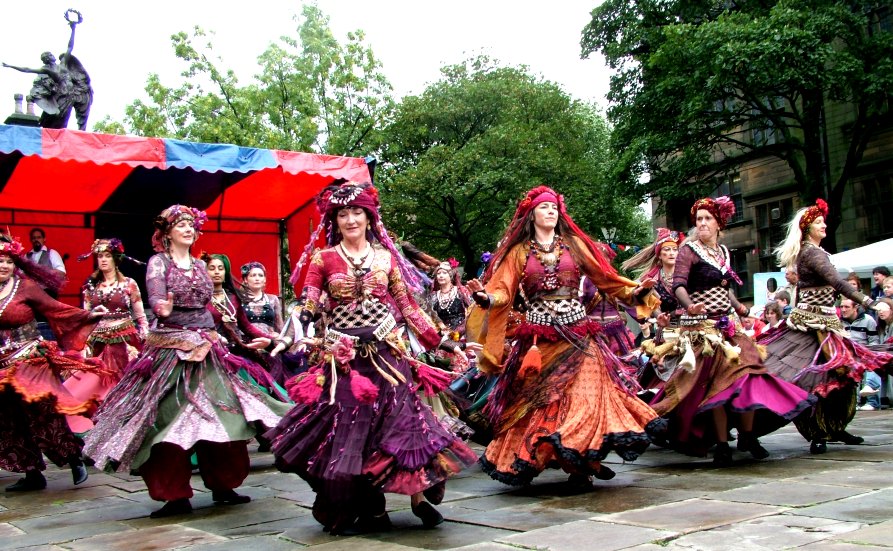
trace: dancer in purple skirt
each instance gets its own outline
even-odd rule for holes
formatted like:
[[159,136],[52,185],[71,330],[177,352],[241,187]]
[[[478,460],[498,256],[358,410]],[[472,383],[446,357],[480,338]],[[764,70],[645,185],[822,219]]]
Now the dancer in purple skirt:
[[767,350],[766,367],[773,373],[818,396],[818,402],[810,413],[797,419],[795,423],[801,434],[811,442],[810,451],[814,454],[826,453],[828,440],[853,445],[862,443],[864,438],[848,433],[845,428],[855,415],[857,400],[856,392],[865,372],[879,370],[893,363],[893,355],[882,351],[873,351],[849,339],[833,305],[840,294],[867,307],[874,307],[876,303],[868,296],[862,294],[840,276],[820,244],[826,233],[827,204],[819,198],[816,205],[798,211],[788,228],[787,238],[777,251],[778,262],[789,270],[795,270],[799,277],[792,312],[785,322],[760,336],[759,341]]
[[420,288],[417,274],[397,251],[380,220],[377,190],[370,184],[346,183],[326,188],[316,199],[322,220],[295,269],[292,282],[296,283],[321,230],[325,228],[328,247],[312,255],[304,284],[305,300],[299,319],[305,327],[318,315],[325,314],[327,323],[321,340],[305,339],[306,345],[323,347],[323,362],[289,381],[290,396],[298,403],[267,436],[271,439],[278,469],[296,473],[306,480],[317,494],[312,515],[332,534],[347,534],[390,529],[391,524],[385,509],[385,492],[411,495],[412,512],[429,528],[444,520],[432,505],[442,500],[445,480],[476,461],[474,452],[442,425],[418,396],[414,377],[430,392],[448,383],[451,377],[410,358],[398,333],[392,308],[398,309],[426,349],[439,345],[440,336],[429,318],[422,312],[410,293]]

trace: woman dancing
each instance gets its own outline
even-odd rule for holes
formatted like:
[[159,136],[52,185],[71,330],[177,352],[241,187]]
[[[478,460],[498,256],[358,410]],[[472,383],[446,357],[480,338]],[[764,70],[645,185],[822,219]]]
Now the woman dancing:
[[862,443],[863,439],[847,432],[846,427],[854,417],[858,400],[856,392],[865,372],[879,370],[893,362],[893,355],[880,351],[873,351],[849,339],[833,305],[840,294],[866,307],[875,307],[875,301],[855,289],[840,276],[820,244],[826,233],[827,204],[820,198],[815,205],[798,211],[788,226],[787,237],[776,252],[779,264],[789,270],[794,269],[799,277],[793,309],[786,321],[761,336],[759,342],[765,345],[768,353],[766,365],[770,371],[819,397],[811,413],[794,420],[798,430],[810,443],[810,451],[814,454],[826,453],[828,441],[840,441],[852,445]]
[[[437,505],[443,497],[445,480],[476,460],[474,453],[442,425],[417,395],[413,375],[430,388],[432,369],[411,358],[396,330],[397,323],[390,308],[397,307],[423,347],[429,350],[439,344],[440,336],[429,318],[422,313],[410,294],[422,289],[413,269],[398,252],[380,220],[378,193],[372,185],[350,182],[326,188],[316,199],[322,221],[296,266],[292,280],[295,284],[321,230],[325,228],[328,247],[312,255],[303,288],[306,292],[300,319],[305,326],[323,311],[328,322],[322,339],[305,341],[309,344],[324,347],[324,363],[295,378],[289,394],[299,403],[267,436],[271,439],[278,469],[296,473],[307,481],[316,494],[312,515],[333,535],[390,529],[391,524],[385,509],[385,492],[410,495],[412,511],[429,528],[444,520],[428,501]],[[450,380],[448,375],[439,381],[442,387]],[[325,291],[327,300],[319,301]]]
[[[585,274],[601,292],[637,306],[644,317],[659,305],[654,293],[618,275],[599,251],[595,243],[579,229],[567,213],[563,197],[547,186],[539,186],[529,191],[521,201],[481,281],[470,280],[467,286],[479,307],[471,311],[467,325],[469,339],[484,344],[478,367],[492,373],[502,372],[486,407],[495,434],[481,459],[484,470],[500,482],[516,485],[527,484],[547,467],[558,466],[570,474],[569,485],[574,489],[592,489],[591,477],[610,480],[615,473],[600,463],[612,450],[625,460],[634,460],[649,444],[648,432],[660,426],[658,415],[624,386],[619,374],[624,368],[598,335],[601,326],[589,320],[580,299],[580,279]],[[517,296],[526,304],[526,320],[515,331],[514,344],[506,357],[504,349],[507,324]]]

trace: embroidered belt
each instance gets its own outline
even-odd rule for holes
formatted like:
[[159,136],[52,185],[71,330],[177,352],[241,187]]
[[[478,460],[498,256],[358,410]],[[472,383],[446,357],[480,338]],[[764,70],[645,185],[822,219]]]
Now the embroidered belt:
[[11,329],[0,331],[0,337],[2,344],[0,347],[0,356],[9,352],[17,350],[21,346],[32,340],[38,340],[42,339],[34,320],[24,325]]
[[829,316],[836,316],[836,308],[832,306],[827,306],[815,304],[801,303],[796,304],[795,309],[805,312]]
[[532,302],[529,309],[525,314],[526,321],[531,324],[548,326],[571,325],[582,320],[586,317],[585,307],[576,299],[562,299],[553,301],[545,301],[541,300]]
[[9,367],[17,362],[28,358],[32,356],[32,352],[34,352],[41,341],[40,339],[35,339],[23,344],[21,343],[14,343],[20,348],[6,357],[0,360],[0,369],[4,369]]
[[[383,341],[396,326],[396,320],[392,314],[388,313],[386,317],[380,322],[373,332],[373,337],[379,341]],[[356,345],[360,343],[361,339],[357,336],[347,334],[342,332],[337,329],[329,327],[326,331],[325,341],[327,345],[333,344],[338,340],[342,338],[348,339]]]

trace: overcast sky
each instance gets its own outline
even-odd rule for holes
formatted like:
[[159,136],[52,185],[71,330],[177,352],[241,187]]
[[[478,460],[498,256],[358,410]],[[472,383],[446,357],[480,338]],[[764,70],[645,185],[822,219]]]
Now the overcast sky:
[[[295,15],[300,13],[301,1],[259,0],[252,2],[214,2],[203,0],[157,0],[147,3],[100,0],[43,0],[26,10],[23,2],[4,6],[4,29],[0,36],[0,61],[21,66],[40,67],[40,53],[48,49],[57,56],[66,49],[69,31],[62,15],[70,6],[81,11],[85,22],[78,26],[74,51],[90,73],[95,91],[90,124],[108,115],[121,121],[126,104],[143,97],[147,74],[157,72],[166,86],[180,85],[179,73],[184,69],[171,48],[169,35],[198,25],[213,33],[214,50],[223,60],[219,67],[233,69],[242,82],[248,83],[257,71],[256,57],[282,35],[295,35]],[[503,65],[527,65],[532,72],[561,85],[571,96],[605,106],[610,72],[599,55],[580,60],[580,34],[598,0],[516,1],[491,0],[436,2],[397,0],[319,0],[318,5],[327,14],[336,37],[343,45],[347,32],[361,28],[395,90],[396,97],[422,92],[427,84],[438,80],[440,67],[483,53],[501,61]],[[0,68],[0,117],[5,118],[13,109],[13,93],[28,94],[34,76]],[[69,127],[75,127],[73,115]]]

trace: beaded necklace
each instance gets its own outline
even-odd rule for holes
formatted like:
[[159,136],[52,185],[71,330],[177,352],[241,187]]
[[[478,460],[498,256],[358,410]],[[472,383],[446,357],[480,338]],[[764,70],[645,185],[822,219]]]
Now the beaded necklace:
[[[542,245],[534,239],[530,239],[530,250],[529,254],[535,257],[538,262],[542,265],[545,274],[542,280],[543,289],[552,290],[559,288],[558,271],[558,267],[562,254],[567,247],[563,242],[560,235],[555,235],[553,242],[547,246]],[[522,274],[522,277],[527,274]]]
[[218,295],[216,292],[212,297],[211,303],[222,316],[222,321],[225,323],[231,323],[236,321],[236,308],[230,301],[224,290]]
[[12,301],[16,294],[21,280],[18,278],[16,278],[12,289],[2,306],[0,306],[0,319],[9,305]]
[[437,292],[437,300],[441,310],[447,310],[448,308],[456,298],[458,294],[458,290],[456,286],[452,286],[451,290],[444,294],[439,289]]

